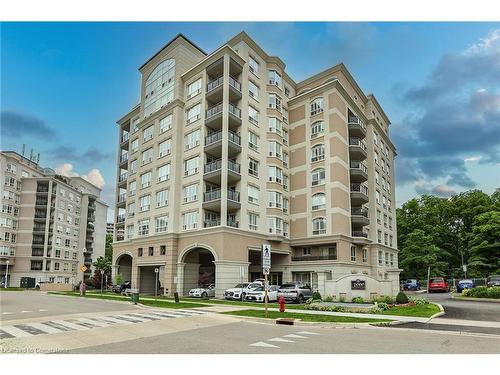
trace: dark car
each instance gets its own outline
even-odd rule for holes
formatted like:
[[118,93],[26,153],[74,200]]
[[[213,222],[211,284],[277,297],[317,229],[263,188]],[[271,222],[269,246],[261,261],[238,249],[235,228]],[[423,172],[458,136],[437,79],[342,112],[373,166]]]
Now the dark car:
[[298,282],[291,282],[293,283],[288,283],[281,285],[278,291],[278,298],[282,296],[288,301],[292,301],[296,303],[302,303],[313,296],[313,291],[309,285]]
[[117,284],[112,286],[112,291],[116,293],[121,293],[127,289],[130,289],[131,287],[131,282],[129,281],[127,281],[121,284]]
[[403,290],[420,290],[421,286],[419,281],[416,279],[408,279],[404,282],[403,286]]
[[490,287],[500,287],[500,275],[491,275],[487,277],[487,286]]
[[458,281],[457,286],[457,292],[460,293],[465,289],[471,289],[475,287],[473,280],[469,279],[466,279]]
[[429,280],[429,284],[428,289],[429,293],[432,292],[449,292],[449,286],[446,280],[442,277],[434,277]]

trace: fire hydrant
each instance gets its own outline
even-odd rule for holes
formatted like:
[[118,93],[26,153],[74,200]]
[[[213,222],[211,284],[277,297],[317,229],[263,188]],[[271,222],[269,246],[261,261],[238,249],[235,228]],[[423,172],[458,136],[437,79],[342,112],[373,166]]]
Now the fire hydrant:
[[279,303],[279,310],[281,313],[285,312],[285,298],[282,296],[280,296],[278,301]]

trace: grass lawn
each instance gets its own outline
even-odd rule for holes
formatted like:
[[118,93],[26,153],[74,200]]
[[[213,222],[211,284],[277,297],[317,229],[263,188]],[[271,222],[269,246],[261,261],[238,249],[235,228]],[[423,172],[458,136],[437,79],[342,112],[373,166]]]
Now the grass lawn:
[[[268,311],[268,319],[289,318],[301,319],[302,321],[313,322],[340,323],[368,323],[389,322],[392,320],[384,319],[362,318],[327,315],[298,313],[282,313],[275,311]],[[245,316],[250,317],[265,318],[265,311],[261,310],[254,310],[250,309],[246,310],[222,313],[228,315]]]
[[430,303],[425,305],[405,306],[395,306],[385,311],[377,314],[386,315],[406,316],[425,317],[430,317],[440,311],[439,307],[434,304]]
[[[0,291],[22,291],[29,290],[31,289],[27,289],[18,287],[10,287],[6,288],[0,288]],[[32,289],[30,290],[34,290],[36,289]]]

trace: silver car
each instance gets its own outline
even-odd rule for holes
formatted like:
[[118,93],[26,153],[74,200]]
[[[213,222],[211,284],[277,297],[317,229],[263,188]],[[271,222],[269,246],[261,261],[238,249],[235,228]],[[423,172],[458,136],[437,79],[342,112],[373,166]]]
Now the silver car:
[[313,292],[310,286],[306,284],[299,282],[292,282],[281,285],[278,292],[278,298],[282,296],[285,298],[285,301],[292,301],[296,303],[304,303],[307,299],[312,298]]

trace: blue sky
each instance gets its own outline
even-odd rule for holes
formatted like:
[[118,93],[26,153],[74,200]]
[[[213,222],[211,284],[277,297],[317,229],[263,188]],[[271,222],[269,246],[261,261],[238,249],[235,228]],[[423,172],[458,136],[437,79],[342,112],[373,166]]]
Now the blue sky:
[[500,184],[500,23],[179,23],[139,23],[1,23],[1,148],[20,151],[23,143],[41,153],[41,164],[87,177],[104,187],[104,199],[112,205],[116,175],[115,160],[117,140],[116,120],[138,102],[140,82],[138,67],[178,33],[182,33],[207,52],[211,52],[240,31],[245,30],[270,54],[280,56],[286,63],[288,72],[296,81],[343,61],[364,91],[376,95],[392,122],[391,133],[398,152],[396,168],[398,205],[419,194],[432,193],[444,196],[478,187],[491,194]]

